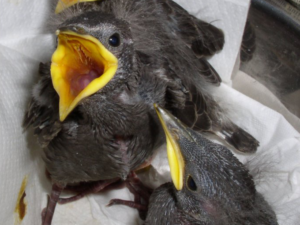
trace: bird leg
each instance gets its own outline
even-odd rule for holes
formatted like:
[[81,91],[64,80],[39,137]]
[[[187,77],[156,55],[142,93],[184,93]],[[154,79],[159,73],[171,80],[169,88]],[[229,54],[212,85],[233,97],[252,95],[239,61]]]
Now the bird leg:
[[52,220],[56,205],[59,199],[59,197],[61,193],[64,188],[65,187],[54,183],[52,186],[52,189],[50,197],[48,198],[48,202],[47,207],[43,210],[42,215],[42,225],[50,225]]
[[146,201],[148,202],[149,198],[153,191],[153,189],[148,187],[143,184],[137,176],[135,172],[131,172],[128,177],[126,181],[126,186],[133,195],[137,197],[141,197]]
[[84,197],[85,195],[93,193],[97,193],[105,189],[106,191],[107,189],[107,187],[120,180],[120,178],[115,178],[113,179],[108,180],[93,182],[92,184],[90,183],[87,184],[88,186],[84,188],[83,189],[80,185],[77,187],[69,187],[65,189],[81,190],[80,191],[80,193],[74,196],[67,198],[59,198],[58,201],[59,204],[64,204],[78,200]]
[[107,206],[118,205],[125,205],[129,207],[144,211],[147,211],[147,207],[148,203],[149,193],[148,195],[142,190],[132,186],[129,182],[125,181],[126,183],[125,185],[134,196],[134,201],[131,201],[119,199],[112,199]]
[[151,195],[153,191],[152,189],[145,186],[138,178],[134,172],[131,172],[126,181],[124,181],[125,185],[134,196],[134,201],[131,201],[119,199],[112,199],[107,206],[118,205],[125,205],[129,207],[137,209],[139,212],[140,217],[144,220],[146,218],[146,214],[147,214],[150,195]]
[[[52,186],[52,190],[50,196],[48,196],[48,202],[47,207],[43,209],[42,214],[42,225],[49,225],[51,224],[54,213],[56,206],[57,203],[62,204],[68,203],[82,198],[86,195],[92,193],[96,193],[103,190],[108,190],[118,188],[122,185],[124,186],[124,182],[117,182],[121,180],[119,178],[114,178],[114,179],[102,181],[83,183],[77,186],[67,186],[67,187],[54,183]],[[76,195],[69,198],[61,198],[59,197],[61,193],[64,190],[70,190],[79,192],[80,193]]]

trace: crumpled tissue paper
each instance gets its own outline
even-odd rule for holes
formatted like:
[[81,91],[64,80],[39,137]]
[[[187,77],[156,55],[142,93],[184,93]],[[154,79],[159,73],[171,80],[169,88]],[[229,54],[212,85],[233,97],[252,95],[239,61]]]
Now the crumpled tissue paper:
[[[51,1],[29,0],[1,0],[0,41],[0,138],[1,142],[0,153],[0,209],[0,223],[4,225],[18,224],[35,225],[41,224],[41,211],[46,206],[47,198],[51,186],[45,175],[45,169],[40,157],[41,149],[36,145],[36,141],[30,133],[23,133],[22,124],[23,114],[30,96],[32,86],[37,78],[39,61],[48,62],[54,49],[55,35],[47,32],[46,23],[53,9]],[[254,177],[258,191],[262,193],[273,207],[281,225],[296,225],[300,222],[300,135],[287,121],[281,113],[289,113],[284,110],[275,111],[235,90],[231,86],[231,75],[236,73],[239,49],[250,0],[177,0],[178,3],[203,20],[210,22],[224,30],[226,43],[222,52],[213,57],[210,61],[219,73],[226,84],[222,84],[216,91],[215,95],[220,104],[227,110],[230,118],[260,141],[260,146],[257,153],[253,155],[244,155],[236,154],[239,159],[247,165]],[[127,188],[88,196],[78,201],[64,205],[58,205],[54,214],[53,225],[63,224],[81,225],[103,224],[107,225],[142,224],[136,211],[124,206],[105,207],[111,198],[133,199]],[[148,174],[144,174],[142,178],[145,183],[154,187],[170,180],[169,170],[164,146],[162,146]],[[247,93],[250,97],[256,89],[249,88]],[[299,123],[298,118],[293,118],[293,125]],[[255,82],[251,82],[245,86],[256,86]],[[238,80],[234,80],[234,85],[242,84]],[[25,191],[20,191],[22,185]]]

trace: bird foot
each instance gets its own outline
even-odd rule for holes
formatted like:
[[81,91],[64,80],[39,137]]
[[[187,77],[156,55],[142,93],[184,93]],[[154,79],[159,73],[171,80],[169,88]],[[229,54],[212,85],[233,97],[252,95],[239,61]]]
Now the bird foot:
[[123,200],[119,199],[112,199],[107,206],[118,205],[124,205],[133,208],[137,209],[139,213],[141,219],[145,220],[148,209],[149,199],[153,191],[154,190],[150,188],[145,186],[139,179],[134,172],[131,172],[128,177],[126,181],[124,181],[125,185],[134,196],[134,201]]

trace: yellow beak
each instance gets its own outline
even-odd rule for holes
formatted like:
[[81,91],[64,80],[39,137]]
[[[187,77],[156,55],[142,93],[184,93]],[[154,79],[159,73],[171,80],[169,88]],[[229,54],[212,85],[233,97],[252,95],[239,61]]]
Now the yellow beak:
[[110,52],[95,38],[89,35],[81,35],[71,31],[61,31],[57,30],[58,44],[56,51],[52,54],[51,73],[52,81],[54,88],[58,94],[60,99],[59,104],[59,113],[60,119],[62,122],[77,105],[81,100],[93,94],[105,86],[114,76],[116,72],[118,64],[117,58]]
[[179,146],[177,141],[179,137],[178,138],[178,133],[176,133],[180,127],[174,119],[174,117],[166,111],[159,107],[158,105],[154,104],[157,113],[163,128],[166,136],[167,152],[170,169],[172,180],[174,185],[177,190],[181,190],[183,186],[184,174],[184,169],[185,163]]
[[59,0],[56,7],[55,12],[57,14],[70,7],[71,6],[80,2],[86,2],[99,1],[97,0]]

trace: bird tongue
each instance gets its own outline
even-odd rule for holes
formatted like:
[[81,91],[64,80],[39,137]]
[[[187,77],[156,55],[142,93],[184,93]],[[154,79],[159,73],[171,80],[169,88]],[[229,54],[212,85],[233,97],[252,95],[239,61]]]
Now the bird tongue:
[[76,96],[84,89],[95,79],[99,77],[103,74],[103,68],[94,68],[96,69],[91,69],[84,73],[81,73],[73,69],[70,69],[68,72],[69,81],[70,85],[70,91],[73,96]]
[[87,74],[86,74],[78,76],[70,82],[71,84],[71,91],[74,96],[76,96],[94,79],[98,77],[98,74],[93,70],[92,70]]

